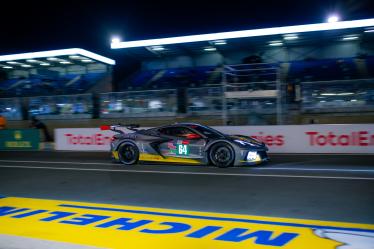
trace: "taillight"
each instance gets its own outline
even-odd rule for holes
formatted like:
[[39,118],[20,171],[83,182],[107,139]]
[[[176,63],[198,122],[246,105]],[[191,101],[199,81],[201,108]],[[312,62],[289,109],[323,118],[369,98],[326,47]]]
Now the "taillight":
[[111,139],[112,142],[118,139],[116,136],[113,136]]

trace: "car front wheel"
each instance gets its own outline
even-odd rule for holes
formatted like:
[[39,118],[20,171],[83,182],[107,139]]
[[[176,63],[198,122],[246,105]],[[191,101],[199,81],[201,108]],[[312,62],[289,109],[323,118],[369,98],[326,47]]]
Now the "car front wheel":
[[209,151],[209,158],[210,160],[213,164],[214,165],[218,167],[225,168],[233,165],[235,157],[234,152],[234,151],[230,145],[226,143],[218,143],[213,145],[211,149]]

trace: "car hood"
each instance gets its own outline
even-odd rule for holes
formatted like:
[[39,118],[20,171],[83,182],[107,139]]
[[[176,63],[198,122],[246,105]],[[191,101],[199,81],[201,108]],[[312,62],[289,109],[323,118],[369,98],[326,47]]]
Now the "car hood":
[[234,140],[238,140],[250,143],[251,144],[256,147],[261,147],[266,148],[266,145],[262,142],[249,136],[241,135],[227,135],[228,138],[234,141]]

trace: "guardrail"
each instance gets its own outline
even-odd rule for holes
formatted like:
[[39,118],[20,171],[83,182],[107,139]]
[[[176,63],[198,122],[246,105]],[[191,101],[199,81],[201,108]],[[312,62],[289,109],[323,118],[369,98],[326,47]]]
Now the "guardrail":
[[175,116],[177,111],[177,95],[176,90],[151,90],[147,91],[116,92],[108,93],[104,93],[100,94],[100,118],[133,117],[153,117],[158,116],[162,117],[167,116]]

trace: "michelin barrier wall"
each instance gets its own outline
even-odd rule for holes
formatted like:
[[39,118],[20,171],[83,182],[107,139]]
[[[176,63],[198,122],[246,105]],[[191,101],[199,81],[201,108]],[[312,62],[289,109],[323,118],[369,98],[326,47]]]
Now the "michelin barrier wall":
[[[353,153],[374,154],[374,124],[346,124],[342,125],[294,125],[272,126],[219,126],[213,127],[227,134],[239,134],[252,136],[264,142],[268,145],[270,153]],[[74,128],[70,129],[55,129],[55,146],[56,150],[86,151],[108,151],[111,138],[115,133],[111,131],[102,131],[97,128]]]

